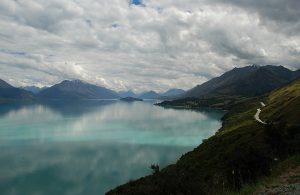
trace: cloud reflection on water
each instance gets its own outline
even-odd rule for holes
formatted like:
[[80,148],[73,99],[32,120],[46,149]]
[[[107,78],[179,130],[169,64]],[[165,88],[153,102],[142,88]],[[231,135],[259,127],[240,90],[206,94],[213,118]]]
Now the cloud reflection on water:
[[154,106],[150,103],[141,102],[133,103],[127,103],[116,101],[73,103],[66,104],[60,102],[23,105],[8,105],[0,107],[0,148],[1,152],[0,161],[0,194],[41,194],[45,195],[60,194],[101,194],[110,189],[131,179],[135,179],[150,173],[149,165],[156,162],[162,167],[174,162],[184,153],[190,150],[200,143],[202,139],[210,136],[219,128],[222,113],[213,111],[195,111],[166,109]]

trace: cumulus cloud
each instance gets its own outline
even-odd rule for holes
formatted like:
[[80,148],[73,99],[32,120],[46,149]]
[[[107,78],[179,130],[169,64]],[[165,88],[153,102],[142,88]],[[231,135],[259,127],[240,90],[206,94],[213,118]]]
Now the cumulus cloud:
[[151,0],[113,0],[109,1],[79,0],[2,0],[0,4],[0,77],[16,85],[52,85],[64,79],[80,79],[117,90],[132,89],[139,91],[151,89],[161,91],[173,87],[188,89],[228,70],[236,66],[243,66],[254,63],[261,64],[281,64],[293,69],[300,68],[299,60],[300,48],[300,2],[296,0],[269,0],[263,1],[255,0],[251,1],[243,0],[190,0],[186,1],[168,0],[161,1]]

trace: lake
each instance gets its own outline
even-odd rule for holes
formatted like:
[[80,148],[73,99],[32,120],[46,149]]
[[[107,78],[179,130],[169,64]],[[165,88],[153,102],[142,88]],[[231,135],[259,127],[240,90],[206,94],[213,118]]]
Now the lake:
[[213,135],[221,126],[220,120],[224,113],[216,110],[201,110],[195,111],[187,110],[167,109],[153,105],[153,101],[127,103],[119,101],[110,101],[90,100],[77,102],[63,102],[57,101],[35,104],[6,104],[0,105],[0,194],[23,195],[39,194],[44,195],[65,194],[69,195],[84,194],[103,194],[116,186],[151,173],[150,164],[158,164],[162,167],[175,162],[184,154],[197,146],[205,139]]

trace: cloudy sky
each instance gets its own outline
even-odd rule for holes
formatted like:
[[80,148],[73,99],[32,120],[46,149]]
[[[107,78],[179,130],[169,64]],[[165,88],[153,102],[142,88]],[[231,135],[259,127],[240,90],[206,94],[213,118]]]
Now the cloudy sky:
[[160,91],[174,87],[186,89],[190,88],[235,67],[239,67],[251,64],[281,64],[292,69],[300,69],[300,0],[174,0],[132,0],[0,0],[0,77],[16,86],[29,85],[51,85],[66,79],[80,79],[117,90],[132,89],[139,91],[150,89]]

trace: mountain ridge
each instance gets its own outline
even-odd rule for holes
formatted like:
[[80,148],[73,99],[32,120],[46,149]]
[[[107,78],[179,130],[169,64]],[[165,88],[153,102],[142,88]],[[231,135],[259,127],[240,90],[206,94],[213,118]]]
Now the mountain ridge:
[[14,87],[5,81],[1,79],[0,80],[0,88],[11,88]]
[[162,96],[169,97],[178,96],[184,93],[185,93],[185,91],[181,89],[176,88],[172,88],[162,93],[159,94]]
[[158,93],[152,90],[151,91],[145,92],[139,95],[138,98],[143,99],[160,99],[161,97],[162,96]]
[[52,99],[114,99],[119,98],[119,95],[115,92],[104,87],[99,86],[87,83],[80,80],[65,80],[53,86],[43,90],[36,95],[41,98]]
[[127,90],[129,91],[119,91],[118,93],[121,98],[122,98],[130,97],[135,98],[139,96],[131,90]]
[[263,66],[253,65],[240,68],[235,68],[225,73],[218,77],[212,79],[200,85],[198,85],[188,91],[179,98],[192,97],[196,97],[218,95],[230,95],[253,96],[260,95],[268,92],[274,89],[290,82],[299,77],[300,77],[300,70],[292,71],[282,66],[277,66],[269,65]]
[[14,100],[31,100],[34,98],[34,94],[30,93],[32,92],[25,91],[25,90],[14,87],[8,83],[1,79],[0,80],[0,102]]

